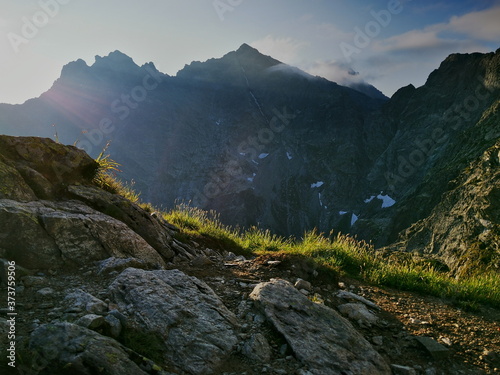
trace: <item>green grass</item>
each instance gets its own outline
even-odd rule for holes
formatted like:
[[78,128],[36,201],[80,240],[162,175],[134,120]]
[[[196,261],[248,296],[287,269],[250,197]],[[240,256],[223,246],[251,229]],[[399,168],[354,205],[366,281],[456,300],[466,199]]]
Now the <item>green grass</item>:
[[[339,274],[365,281],[372,284],[439,297],[447,300],[463,308],[474,309],[481,303],[500,308],[500,274],[496,271],[479,268],[458,279],[451,276],[441,262],[420,258],[410,253],[401,253],[393,252],[388,255],[377,251],[370,244],[342,234],[326,236],[315,231],[306,232],[301,239],[279,237],[267,230],[254,227],[244,230],[225,225],[221,221],[218,214],[212,211],[208,212],[185,204],[181,204],[163,215],[166,220],[181,229],[176,238],[184,242],[193,240],[215,249],[221,249],[248,256],[253,255],[279,254],[287,256],[297,256],[309,259],[332,274],[332,281]],[[130,188],[120,183],[105,169],[104,183],[99,184],[125,196],[135,203],[139,201],[139,196]],[[111,170],[117,165],[111,164]]]
[[313,231],[305,233],[302,239],[285,238],[274,235],[269,231],[253,227],[247,230],[239,230],[222,224],[215,212],[208,212],[185,205],[180,205],[164,215],[165,219],[180,228],[181,232],[189,236],[207,236],[215,238],[222,242],[231,242],[242,252],[260,255],[276,253],[305,256],[331,272],[359,279],[376,285],[440,297],[462,307],[473,308],[479,303],[500,307],[500,276],[496,271],[480,272],[458,279],[451,277],[449,273],[441,270],[443,267],[441,263],[418,258],[408,253],[392,253],[388,256],[378,252],[369,244],[346,235],[326,236]]
[[149,212],[155,211],[155,208],[149,203],[145,203],[140,200],[140,195],[133,188],[133,182],[129,185],[121,182],[116,176],[117,172],[121,172],[119,163],[111,159],[110,155],[105,153],[110,144],[109,141],[95,160],[99,165],[99,166],[93,180],[94,184],[95,184],[104,190],[112,193],[121,195],[133,203],[138,205],[145,210]]

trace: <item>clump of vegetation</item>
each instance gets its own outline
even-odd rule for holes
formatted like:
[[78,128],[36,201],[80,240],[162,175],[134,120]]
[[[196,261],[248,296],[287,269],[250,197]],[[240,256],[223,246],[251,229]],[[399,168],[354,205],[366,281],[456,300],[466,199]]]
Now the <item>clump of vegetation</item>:
[[184,204],[177,207],[164,215],[165,219],[178,226],[182,232],[192,236],[203,235],[213,236],[224,242],[232,242],[244,252],[260,255],[281,253],[291,255],[302,255],[314,261],[324,269],[328,269],[334,274],[345,275],[378,285],[445,298],[460,306],[474,308],[479,303],[500,307],[500,277],[494,271],[484,272],[479,269],[474,273],[460,279],[454,278],[440,262],[424,261],[407,253],[390,257],[375,250],[372,245],[349,236],[341,234],[326,236],[314,230],[305,233],[301,239],[279,237],[266,230],[253,227],[247,230],[239,230],[222,224],[215,213],[204,211]]
[[[208,212],[186,204],[181,204],[163,215],[166,220],[179,228],[178,238],[184,242],[191,238],[208,246],[234,252],[238,254],[262,256],[268,254],[305,257],[316,263],[324,271],[331,272],[333,280],[339,274],[359,279],[373,284],[440,297],[465,308],[471,309],[476,308],[478,304],[488,304],[492,306],[500,307],[500,276],[493,270],[477,268],[473,273],[470,269],[466,276],[456,279],[442,263],[422,259],[407,253],[394,253],[386,254],[376,251],[372,245],[349,236],[341,234],[327,236],[314,230],[305,233],[301,239],[281,237],[261,228],[253,227],[245,230],[225,225],[221,222],[219,215],[213,211]],[[119,187],[114,190],[136,202],[139,197]],[[110,180],[112,175],[106,174],[104,186],[115,186]],[[103,165],[110,165],[112,171],[117,166],[104,159]]]
[[98,186],[104,190],[112,193],[121,195],[133,203],[137,204],[142,208],[149,212],[155,211],[154,207],[149,203],[143,203],[140,199],[140,195],[133,188],[134,183],[129,184],[125,184],[117,178],[117,173],[122,172],[119,168],[120,164],[112,159],[107,151],[110,145],[109,141],[95,160],[98,164],[98,168],[94,177],[93,182]]

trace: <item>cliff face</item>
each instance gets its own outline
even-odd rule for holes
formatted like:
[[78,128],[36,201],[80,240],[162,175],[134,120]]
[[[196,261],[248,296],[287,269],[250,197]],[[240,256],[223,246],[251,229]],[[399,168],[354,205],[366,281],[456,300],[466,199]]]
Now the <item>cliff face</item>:
[[[61,77],[48,92],[18,108],[8,108],[5,112],[18,120],[0,125],[9,134],[24,134],[49,135],[56,129],[61,140],[76,144],[95,156],[110,138],[112,157],[121,163],[125,178],[133,179],[144,200],[166,207],[172,207],[176,201],[191,201],[206,209],[217,209],[225,222],[247,226],[261,223],[279,233],[301,235],[305,228],[318,227],[326,232],[346,219],[338,211],[349,211],[347,223],[340,224],[344,231],[349,230],[352,207],[358,198],[360,177],[366,174],[375,156],[383,150],[392,136],[392,129],[381,122],[367,122],[368,113],[384,104],[384,100],[373,99],[359,92],[307,74],[262,54],[247,45],[220,58],[201,63],[195,62],[187,66],[174,77],[162,75],[151,65],[133,66],[129,58],[116,52],[88,67],[81,61],[66,66]],[[32,118],[28,119],[19,112],[32,113]]]
[[499,135],[498,122],[495,114],[499,99],[500,80],[499,76],[500,52],[487,54],[452,55],[441,64],[440,68],[433,72],[424,86],[417,89],[411,86],[400,89],[387,104],[379,121],[388,121],[397,129],[387,148],[377,159],[366,180],[366,185],[375,187],[374,194],[378,190],[386,191],[397,200],[397,204],[392,208],[392,212],[380,212],[366,222],[362,220],[357,224],[359,233],[371,233],[373,222],[378,222],[383,228],[379,238],[372,238],[380,244],[396,240],[400,232],[418,220],[427,216],[449,188],[449,182],[457,178],[461,171],[478,158],[490,147],[494,144]]
[[[152,64],[138,66],[128,57],[116,51],[89,67],[82,60],[66,65],[60,78],[47,93],[20,106],[0,106],[0,131],[10,134],[51,136],[56,129],[62,142],[75,143],[95,157],[110,139],[112,157],[122,164],[124,179],[133,179],[144,200],[166,208],[183,201],[220,212],[222,220],[229,224],[247,226],[259,224],[281,234],[301,236],[304,231],[315,227],[324,232],[332,230],[353,233],[382,247],[401,240],[400,235],[413,224],[428,218],[460,175],[494,145],[500,135],[497,113],[500,88],[499,68],[500,52],[485,54],[451,55],[429,77],[425,85],[417,89],[410,85],[399,90],[390,100],[374,99],[359,92],[307,74],[244,45],[221,58],[189,64],[174,77],[160,74]],[[432,245],[433,252],[442,253],[443,247]],[[404,249],[417,249],[402,242]]]

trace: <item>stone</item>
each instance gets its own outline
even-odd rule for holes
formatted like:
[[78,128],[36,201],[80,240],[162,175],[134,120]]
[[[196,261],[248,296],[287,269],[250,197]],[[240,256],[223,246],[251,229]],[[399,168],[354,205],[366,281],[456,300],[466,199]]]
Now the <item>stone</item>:
[[77,201],[37,201],[24,203],[7,200],[0,200],[0,221],[3,225],[0,231],[2,238],[2,246],[6,252],[6,257],[29,269],[60,269],[64,267],[87,265],[92,262],[102,260],[112,256],[121,258],[134,257],[142,259],[151,268],[165,267],[165,262],[158,252],[153,248],[141,237],[124,223],[90,208]]
[[383,338],[383,336],[374,336],[373,338],[372,336],[372,341],[375,345],[382,346],[384,341]]
[[108,309],[107,304],[101,300],[91,295],[80,289],[76,289],[76,290],[68,294],[64,299],[69,306],[68,310],[79,311],[86,311],[93,314],[97,314],[101,315],[105,313]]
[[83,327],[93,330],[97,330],[103,327],[104,323],[105,323],[105,319],[103,316],[94,314],[87,314],[77,320],[75,323],[76,324]]
[[[5,177],[5,167],[0,166],[0,173],[2,184],[8,187],[12,185],[14,189],[6,189],[10,194],[0,193],[0,199],[11,199],[16,200],[20,194],[27,195],[24,201],[40,199],[58,199],[65,186],[73,184],[90,184],[99,166],[86,152],[73,146],[64,145],[47,138],[29,137],[18,137],[0,136],[0,162],[17,171],[12,174],[12,170]],[[14,182],[19,186],[13,186]]]
[[111,314],[109,314],[104,317],[105,323],[105,334],[116,339],[120,336],[122,329],[122,325],[120,320],[115,316]]
[[213,372],[230,354],[238,342],[235,330],[238,326],[237,318],[230,312],[207,284],[178,270],[157,270],[151,271],[129,268],[121,273],[108,288],[109,298],[127,318],[127,323],[123,328],[124,332],[140,331],[145,332],[159,343],[165,365],[193,374]]
[[68,373],[68,368],[72,374],[97,374],[120,375],[147,375],[132,359],[126,348],[113,339],[101,335],[93,331],[75,324],[65,323],[44,324],[33,331],[30,338],[29,347],[31,351],[31,370],[37,373],[50,374]]
[[123,223],[134,232],[142,238],[163,257],[164,260],[168,262],[174,257],[175,253],[171,246],[173,239],[171,226],[159,215],[154,215],[150,214],[131,201],[118,194],[112,194],[96,187],[79,185],[73,185],[68,187],[68,191],[71,196],[80,200],[94,209]]
[[53,295],[55,293],[54,289],[53,289],[49,287],[45,287],[47,288],[43,288],[37,291],[37,295],[42,296],[40,297],[45,297]]
[[47,281],[45,277],[35,276],[26,276],[22,278],[21,279],[21,280],[25,287],[29,288],[32,287],[38,286],[42,286],[47,283]]
[[224,258],[225,261],[232,261],[236,259],[236,254],[235,254],[232,252],[228,252],[226,256]]
[[295,284],[295,287],[299,290],[305,290],[310,292],[312,290],[312,286],[311,283],[305,280],[298,278]]
[[451,353],[449,349],[442,345],[432,338],[423,336],[417,336],[416,339],[427,351],[435,359],[443,359],[448,357]]
[[411,367],[398,365],[396,364],[391,364],[391,368],[393,372],[393,375],[417,375],[417,373],[415,369]]
[[371,312],[367,309],[366,305],[359,303],[350,303],[337,306],[338,310],[344,315],[350,319],[357,322],[361,325],[365,326],[370,327],[378,322],[378,317]]
[[365,375],[390,374],[391,370],[385,361],[349,322],[332,309],[323,305],[314,303],[304,296],[290,283],[284,280],[275,279],[269,282],[259,284],[250,295],[250,299],[254,300],[259,308],[263,311],[267,319],[286,340],[298,360],[305,364],[314,375],[332,375],[342,373]]
[[[12,266],[10,266],[9,261],[10,260],[4,259],[0,259],[0,285],[5,286],[9,285],[8,284],[9,266],[12,270]],[[21,279],[19,278],[30,275],[31,271],[17,264],[13,267],[15,267],[15,275],[16,281]]]
[[452,347],[452,342],[449,338],[445,337],[440,337],[440,340],[446,345],[450,347],[451,345]]
[[119,320],[122,326],[126,325],[127,323],[127,317],[116,309],[114,309],[109,311],[108,315],[112,315],[113,316]]
[[213,264],[211,260],[206,256],[202,255],[198,256],[196,256],[191,262],[192,266],[199,268],[203,268],[209,266]]
[[270,260],[266,262],[268,263],[267,264],[272,267],[275,267],[281,264],[283,262],[275,260]]
[[343,290],[341,290],[335,295],[339,298],[355,300],[377,310],[381,310],[381,308],[373,302],[368,300],[365,298],[354,293]]
[[242,354],[248,358],[252,360],[257,361],[264,363],[269,363],[271,356],[271,349],[267,340],[260,332],[251,336],[249,340],[244,343],[242,350]]
[[98,274],[109,274],[112,272],[120,272],[129,267],[135,268],[148,269],[148,264],[141,259],[131,257],[127,258],[122,258],[110,257],[98,263]]
[[256,314],[253,319],[253,321],[254,323],[259,325],[263,324],[266,320],[264,316],[261,314]]

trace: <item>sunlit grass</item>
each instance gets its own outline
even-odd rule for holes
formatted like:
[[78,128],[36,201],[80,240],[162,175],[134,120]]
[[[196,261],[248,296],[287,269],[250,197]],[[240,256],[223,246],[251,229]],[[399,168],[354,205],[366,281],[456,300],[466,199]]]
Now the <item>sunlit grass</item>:
[[[206,241],[210,244],[245,255],[287,254],[307,257],[333,274],[351,277],[376,285],[440,297],[461,307],[473,309],[482,304],[500,307],[500,275],[494,271],[477,270],[476,273],[457,279],[435,266],[433,262],[425,261],[409,253],[392,253],[388,255],[376,251],[372,245],[349,236],[340,234],[327,236],[314,230],[307,232],[299,239],[282,237],[260,228],[254,227],[244,230],[225,225],[221,221],[219,215],[212,211],[208,212],[186,204],[181,204],[163,215],[166,220],[179,228],[181,237]],[[108,185],[134,202],[138,202],[138,195],[131,189],[107,180]]]

